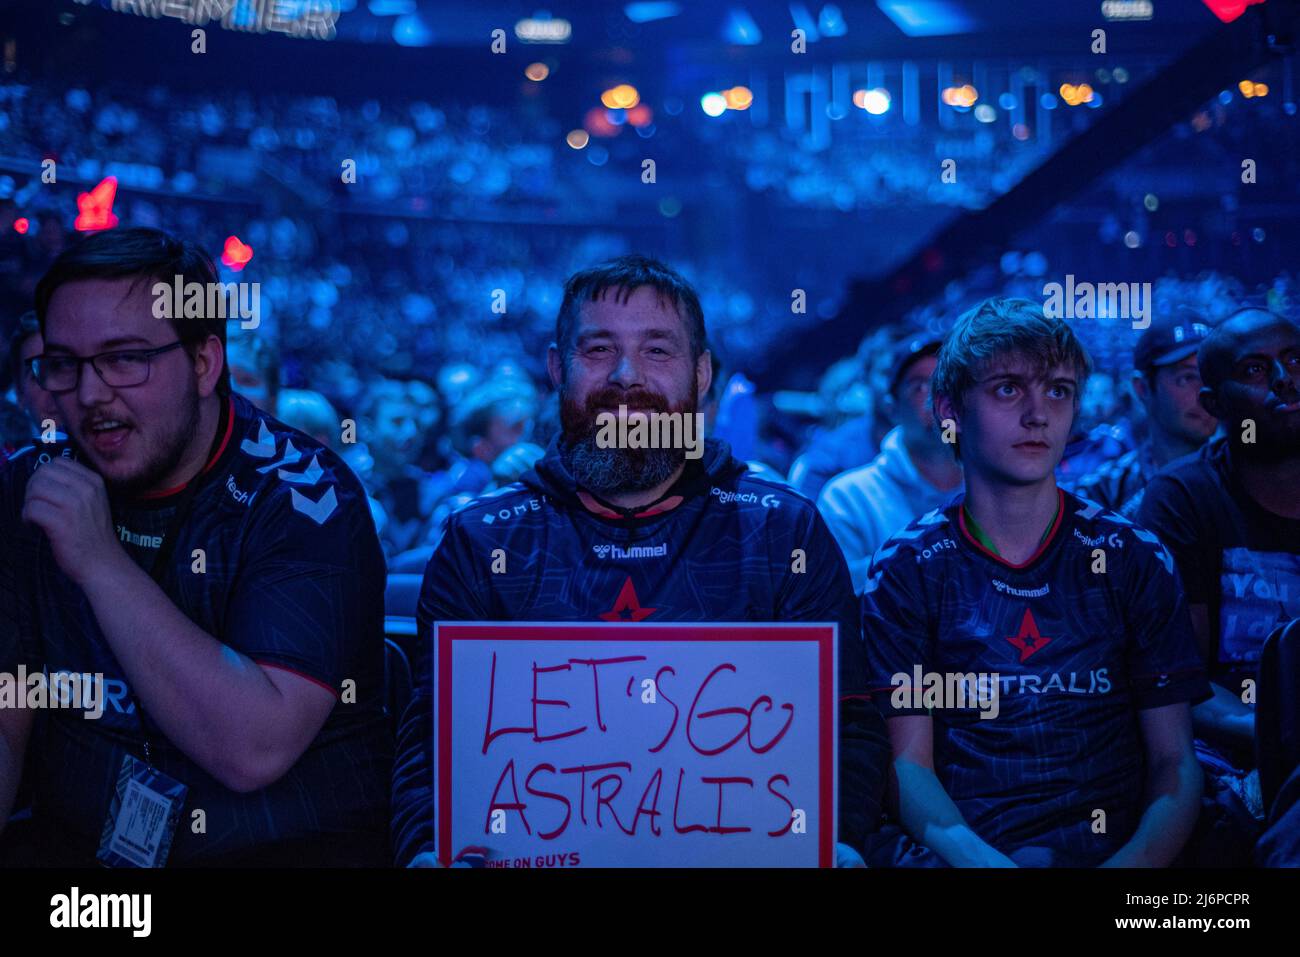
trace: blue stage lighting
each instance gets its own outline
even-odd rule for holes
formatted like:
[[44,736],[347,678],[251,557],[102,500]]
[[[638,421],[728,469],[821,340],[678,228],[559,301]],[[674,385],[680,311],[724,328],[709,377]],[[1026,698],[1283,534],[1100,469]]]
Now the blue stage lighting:
[[877,0],[878,8],[889,17],[905,35],[913,37],[950,35],[970,32],[975,25],[973,20],[958,3],[947,0]]
[[752,17],[743,7],[733,7],[728,13],[723,29],[723,37],[727,42],[738,45],[755,45],[761,42],[762,36],[760,29]]
[[644,0],[644,2],[634,2],[626,4],[624,12],[630,21],[637,23],[644,23],[676,16],[681,12],[681,4],[665,0]]
[[818,23],[821,34],[828,37],[838,37],[847,34],[847,27],[840,9],[836,4],[826,4],[820,12]]

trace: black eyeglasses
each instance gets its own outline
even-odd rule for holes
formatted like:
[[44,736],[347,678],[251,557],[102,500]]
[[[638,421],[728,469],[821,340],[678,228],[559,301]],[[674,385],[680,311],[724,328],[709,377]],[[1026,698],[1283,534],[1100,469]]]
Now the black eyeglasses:
[[29,365],[32,374],[42,388],[51,393],[65,393],[75,390],[79,385],[82,364],[89,363],[105,384],[115,388],[143,385],[148,380],[153,357],[183,346],[179,340],[171,344],[147,350],[128,350],[103,353],[88,357],[68,355],[39,355],[30,360]]

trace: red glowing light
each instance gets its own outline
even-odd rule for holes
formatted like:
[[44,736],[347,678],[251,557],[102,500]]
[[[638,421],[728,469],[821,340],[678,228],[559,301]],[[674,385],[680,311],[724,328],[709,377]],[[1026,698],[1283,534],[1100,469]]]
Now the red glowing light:
[[604,108],[597,107],[590,110],[585,115],[583,125],[590,135],[600,137],[615,137],[621,132],[621,127],[610,122]]
[[235,271],[241,271],[253,256],[253,248],[243,243],[237,236],[232,235],[226,238],[221,258],[223,264]]
[[1263,3],[1265,0],[1203,0],[1206,6],[1222,21],[1226,23],[1231,22],[1241,16],[1248,6]]
[[627,122],[634,127],[640,128],[649,124],[652,120],[653,115],[651,109],[643,103],[627,110],[626,116]]
[[117,178],[109,175],[88,193],[80,193],[77,198],[79,214],[73,224],[76,231],[92,231],[110,229],[116,226],[120,220],[112,211],[117,185]]
[[30,221],[25,217],[19,217],[13,224],[16,231],[21,234],[26,234],[30,227]]

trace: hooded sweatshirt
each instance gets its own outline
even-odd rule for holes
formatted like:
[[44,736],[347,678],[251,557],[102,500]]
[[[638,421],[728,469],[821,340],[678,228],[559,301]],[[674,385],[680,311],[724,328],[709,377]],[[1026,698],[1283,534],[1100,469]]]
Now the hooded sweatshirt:
[[[783,484],[753,477],[723,442],[707,440],[702,458],[691,463],[665,500],[632,515],[615,515],[580,492],[555,446],[521,480],[478,499],[452,514],[425,573],[417,615],[419,643],[414,696],[401,725],[394,788],[393,840],[397,862],[405,866],[417,853],[434,850],[432,634],[436,621],[546,621],[643,620],[649,622],[776,621],[832,622],[839,626],[839,841],[860,849],[878,821],[889,749],[883,723],[866,692],[866,662],[857,607],[843,558],[812,502]],[[489,557],[496,548],[504,549],[510,574],[491,575]],[[806,552],[805,571],[795,574],[790,557],[796,548]]]
[[862,593],[871,559],[876,550],[893,534],[920,516],[944,504],[957,490],[940,490],[918,472],[905,447],[901,427],[896,427],[884,437],[880,454],[865,466],[842,473],[828,482],[818,498],[817,506],[843,553],[849,568],[855,593]]

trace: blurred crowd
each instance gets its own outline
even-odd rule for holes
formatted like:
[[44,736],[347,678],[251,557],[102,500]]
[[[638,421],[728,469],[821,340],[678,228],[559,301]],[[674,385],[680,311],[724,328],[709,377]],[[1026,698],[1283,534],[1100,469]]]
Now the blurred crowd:
[[[164,89],[62,89],[11,83],[0,86],[0,319],[10,351],[3,371],[0,442],[12,450],[33,435],[34,399],[24,399],[22,361],[35,346],[18,321],[30,308],[35,281],[73,239],[71,197],[111,174],[120,182],[112,211],[123,224],[162,227],[198,241],[218,257],[234,233],[253,258],[220,264],[221,280],[259,282],[262,291],[256,329],[232,323],[227,355],[238,391],[338,450],[367,485],[385,549],[417,569],[451,508],[526,471],[556,431],[556,409],[544,362],[564,279],[580,267],[633,249],[636,227],[595,209],[594,196],[609,194],[600,181],[565,175],[559,165],[573,160],[556,123],[539,110],[290,96],[180,94]],[[834,476],[873,461],[906,414],[898,348],[938,341],[965,307],[991,294],[1041,300],[1050,265],[1041,253],[1010,252],[959,280],[899,322],[873,328],[874,316],[857,317],[868,333],[852,356],[828,357],[826,372],[803,390],[760,394],[745,373],[757,356],[787,348],[790,336],[801,335],[816,349],[814,324],[836,314],[824,292],[804,316],[790,314],[788,290],[757,289],[736,273],[686,255],[669,257],[696,286],[706,315],[717,374],[706,412],[712,433],[727,440],[740,458],[815,498]],[[724,150],[728,162],[746,162],[741,179],[755,192],[778,188],[796,205],[850,207],[888,179],[905,192],[923,188],[896,178],[925,164],[903,163],[884,148],[871,154],[793,149],[788,130],[754,129]],[[1060,476],[1069,485],[1139,448],[1150,419],[1131,383],[1138,332],[1126,319],[1105,316],[1075,324],[1096,365]],[[1288,317],[1300,312],[1300,295],[1290,274],[1254,289],[1219,271],[1156,281],[1152,315],[1167,318],[1187,308],[1211,324],[1249,297]],[[56,161],[57,183],[10,173],[34,154]],[[343,156],[356,160],[356,183],[344,182],[339,164]],[[999,146],[980,155],[994,164],[1011,162]],[[853,169],[830,170],[837,157],[853,157]],[[823,191],[837,182],[853,195]]]
[[[7,83],[0,86],[0,309],[16,313],[28,308],[35,280],[68,241],[78,196],[113,176],[117,184],[111,212],[121,224],[162,227],[194,239],[218,256],[233,236],[253,254],[247,266],[222,266],[222,281],[256,281],[262,285],[262,319],[285,364],[286,385],[305,383],[333,355],[346,355],[361,375],[406,375],[489,349],[504,356],[529,351],[547,332],[564,278],[588,263],[629,251],[628,231],[641,225],[623,215],[609,171],[596,169],[564,145],[563,130],[537,111],[365,99],[349,104],[327,97],[183,94],[160,87],[81,89]],[[761,347],[754,295],[722,269],[690,268],[686,269],[712,316],[714,335],[734,353]],[[56,165],[33,176],[33,156]],[[581,163],[584,176],[565,174],[564,163]]]
[[[264,328],[245,330],[232,321],[227,352],[236,390],[339,452],[366,485],[383,545],[394,571],[421,569],[448,513],[478,495],[515,480],[537,460],[558,429],[555,398],[544,371],[545,331],[531,337],[503,327],[495,337],[473,327],[458,330],[417,312],[406,317],[419,336],[461,338],[460,348],[438,341],[427,351],[436,361],[392,368],[375,363],[377,336],[322,322],[309,341],[277,347]],[[904,425],[933,439],[933,423],[923,414],[925,395],[909,404],[908,367],[930,355],[961,310],[989,293],[1041,299],[1042,280],[1021,270],[1009,276],[990,291],[987,274],[949,286],[941,298],[867,334],[854,354],[835,360],[809,390],[763,393],[716,348],[714,387],[702,411],[711,435],[726,440],[751,467],[816,499],[838,474],[860,469],[902,439]],[[1111,462],[1133,455],[1151,432],[1151,397],[1135,386],[1135,349],[1142,335],[1126,320],[1103,318],[1074,323],[1096,362],[1059,475],[1062,485],[1078,488]],[[1153,290],[1157,326],[1187,315],[1210,326],[1247,299],[1290,317],[1300,314],[1295,278],[1285,274],[1264,288],[1248,289],[1228,275],[1211,273],[1158,281]],[[5,337],[9,344],[0,391],[9,393],[0,408],[1,446],[12,451],[36,435],[46,412],[22,361],[39,352],[39,334],[29,313],[23,325],[8,315]],[[297,277],[297,281],[329,288],[329,306],[343,307],[352,292],[347,282]]]

